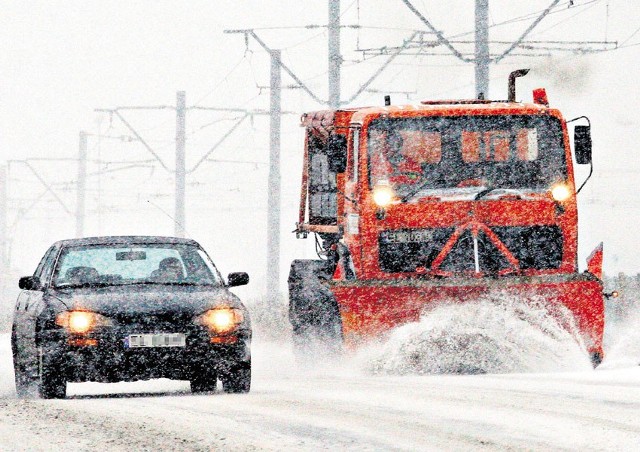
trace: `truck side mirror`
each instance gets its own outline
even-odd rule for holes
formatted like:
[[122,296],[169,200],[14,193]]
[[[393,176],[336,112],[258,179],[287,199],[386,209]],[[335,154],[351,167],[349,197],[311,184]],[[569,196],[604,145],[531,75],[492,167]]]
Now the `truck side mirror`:
[[347,162],[347,139],[345,135],[337,134],[333,134],[328,137],[326,152],[328,159],[329,171],[336,173],[341,173],[346,170]]
[[41,290],[41,283],[39,278],[35,276],[26,276],[20,278],[18,284],[19,288],[25,290]]
[[590,131],[590,126],[580,125],[576,125],[574,129],[574,138],[575,156],[577,164],[587,164],[591,163],[592,157],[592,143]]

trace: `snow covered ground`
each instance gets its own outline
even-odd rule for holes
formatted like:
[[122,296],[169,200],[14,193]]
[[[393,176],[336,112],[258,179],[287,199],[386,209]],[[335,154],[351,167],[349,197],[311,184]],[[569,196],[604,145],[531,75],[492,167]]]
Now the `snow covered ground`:
[[[256,340],[254,346],[254,381],[250,395],[209,394],[191,395],[186,382],[159,380],[147,382],[107,384],[86,383],[70,385],[67,400],[18,400],[15,396],[8,335],[0,335],[0,450],[11,450],[171,450],[513,450],[638,450],[640,443],[640,347],[639,318],[631,318],[620,329],[603,365],[594,371],[573,351],[552,355],[565,362],[560,372],[539,371],[475,374],[426,374],[407,372],[400,376],[393,366],[383,366],[383,372],[371,373],[380,363],[380,353],[364,352],[349,363],[310,369],[296,368],[289,343],[276,343]],[[416,335],[418,324],[398,333],[380,349],[396,356],[389,362],[396,366],[401,355],[390,349],[399,336],[424,337],[424,330],[438,324],[436,314]],[[568,356],[574,368],[566,370]],[[471,326],[464,322],[460,330],[468,330]],[[511,320],[500,318],[507,326]]]

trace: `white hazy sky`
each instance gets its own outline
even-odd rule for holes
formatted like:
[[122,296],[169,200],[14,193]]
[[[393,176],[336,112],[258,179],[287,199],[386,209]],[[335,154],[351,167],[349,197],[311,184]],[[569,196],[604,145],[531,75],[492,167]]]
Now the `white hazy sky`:
[[[130,135],[120,121],[96,113],[93,109],[119,106],[174,105],[177,90],[186,90],[188,105],[260,109],[268,108],[269,67],[268,57],[251,39],[246,49],[243,36],[223,34],[226,28],[262,28],[257,32],[271,47],[283,49],[283,59],[319,97],[326,98],[326,30],[303,26],[327,24],[327,1],[196,1],[0,0],[0,162],[37,158],[75,158],[80,129],[96,134],[89,139],[90,155],[86,234],[173,234],[173,223],[163,211],[173,215],[172,175],[151,162],[138,163],[136,167],[105,173],[122,167],[104,161],[139,161],[151,158],[141,144],[97,137]],[[564,0],[530,35],[531,40],[617,41],[621,49],[587,56],[555,52],[553,57],[508,57],[492,68],[490,93],[492,98],[505,98],[506,75],[515,68],[531,66],[534,70],[519,84],[519,97],[528,101],[532,87],[547,86],[551,104],[562,109],[567,118],[588,115],[593,123],[595,175],[581,194],[580,262],[600,240],[605,242],[605,270],[636,273],[640,268],[640,254],[634,227],[640,222],[640,201],[636,189],[640,165],[634,149],[640,137],[638,78],[640,3],[629,0],[575,0],[572,7]],[[266,260],[266,194],[269,118],[258,116],[244,122],[211,156],[222,161],[204,163],[188,177],[187,230],[213,253],[223,272],[248,269],[255,282],[248,291],[258,295],[264,288]],[[42,252],[52,241],[74,235],[74,220],[21,162],[9,163],[9,225],[12,263],[16,273],[30,273]],[[363,56],[353,49],[400,44],[412,29],[425,29],[400,0],[342,0],[342,23],[370,28],[343,30],[342,52],[346,60],[342,80],[343,98],[348,98],[384,61],[384,56],[355,64]],[[473,96],[473,68],[446,55],[399,58],[370,86],[381,93],[365,93],[352,104],[381,103],[384,92],[408,92],[393,95],[394,102]],[[299,112],[322,108],[297,88],[283,92],[283,109],[296,113],[283,116],[282,173],[283,198],[281,278],[283,286],[291,259],[312,256],[312,241],[297,241],[291,233],[296,219],[303,135],[297,124]],[[509,1],[490,0],[491,39],[510,41],[521,33],[552,0]],[[412,1],[444,35],[473,40],[473,0],[416,0]],[[192,112],[188,116],[187,167],[193,166],[240,117],[235,114]],[[125,115],[169,166],[173,165],[175,118],[170,110],[129,112]],[[52,187],[67,209],[74,210],[75,162],[32,161],[32,165]],[[283,75],[283,83],[290,86],[294,81]],[[507,25],[499,25],[514,18],[524,18]],[[578,181],[588,172],[580,167]]]

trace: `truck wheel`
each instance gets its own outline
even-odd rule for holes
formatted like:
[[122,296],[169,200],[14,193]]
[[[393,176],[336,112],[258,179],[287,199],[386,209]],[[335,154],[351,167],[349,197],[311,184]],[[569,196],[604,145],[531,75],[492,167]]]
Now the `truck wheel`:
[[590,358],[593,368],[597,368],[602,362],[602,354],[599,352],[593,352],[590,354]]
[[217,373],[210,371],[204,371],[197,374],[198,375],[193,375],[190,380],[190,388],[192,393],[208,392],[212,392],[216,390],[217,384]]
[[46,399],[61,399],[66,397],[66,389],[67,383],[58,362],[51,361],[43,352],[42,348],[40,348],[38,387],[38,391],[41,398]]
[[224,391],[228,393],[247,393],[250,391],[251,383],[251,361],[243,362],[236,365],[232,366],[221,375],[221,379]]
[[342,349],[342,337],[339,324],[331,325],[305,325],[294,329],[293,334],[293,339],[294,351],[296,359],[299,363],[307,365],[314,364],[319,360],[334,359],[340,356]]
[[325,261],[309,260],[296,260],[292,262],[288,281],[289,285],[289,315],[293,330],[293,343],[296,359],[305,364],[311,364],[319,359],[336,357],[342,349],[342,328],[340,312],[336,301],[332,293],[320,280],[330,278],[327,270]]

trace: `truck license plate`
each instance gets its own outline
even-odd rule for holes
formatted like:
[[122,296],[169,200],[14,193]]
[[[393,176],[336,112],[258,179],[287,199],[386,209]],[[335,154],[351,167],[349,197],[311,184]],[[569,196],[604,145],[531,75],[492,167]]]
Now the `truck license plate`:
[[186,344],[185,334],[181,333],[162,333],[158,334],[134,334],[127,337],[125,341],[125,348],[154,347],[184,347]]

